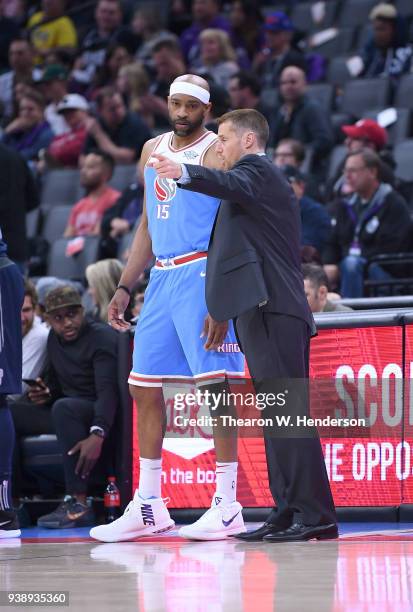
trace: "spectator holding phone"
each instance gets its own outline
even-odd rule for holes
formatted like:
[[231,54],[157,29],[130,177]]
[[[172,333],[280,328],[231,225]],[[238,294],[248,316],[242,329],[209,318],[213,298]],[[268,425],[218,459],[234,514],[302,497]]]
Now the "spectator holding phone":
[[47,528],[67,528],[95,524],[94,512],[86,503],[89,474],[105,450],[105,441],[111,429],[117,405],[117,333],[107,325],[95,322],[88,322],[85,318],[80,294],[69,285],[52,290],[47,296],[45,302],[46,316],[51,328],[48,339],[47,348],[50,365],[45,379],[37,379],[37,385],[31,388],[28,394],[29,402],[16,402],[12,407],[13,418],[18,436],[56,433],[62,453],[65,478],[66,495],[55,511],[38,519],[38,525]]

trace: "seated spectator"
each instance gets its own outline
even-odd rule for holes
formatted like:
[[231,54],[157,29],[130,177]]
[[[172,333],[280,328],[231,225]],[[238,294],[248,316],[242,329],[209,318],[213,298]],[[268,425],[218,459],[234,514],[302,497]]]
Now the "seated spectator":
[[317,101],[311,99],[306,96],[306,89],[307,85],[304,70],[295,66],[288,66],[281,72],[280,88],[281,106],[275,111],[271,126],[270,146],[276,147],[281,140],[287,138],[293,138],[312,148],[312,170],[320,176],[322,170],[320,162],[324,160],[330,151],[334,142],[332,130],[328,117]]
[[132,57],[127,48],[119,43],[115,43],[109,47],[108,47],[103,65],[97,70],[92,88],[93,93],[89,96],[93,98],[95,93],[101,88],[109,86],[115,86],[118,78],[119,70],[124,66],[131,63]]
[[[273,162],[277,167],[290,166],[300,169],[306,158],[306,150],[304,145],[296,139],[287,138],[280,140],[274,153]],[[321,202],[323,200],[320,191],[320,181],[314,176],[311,174],[306,176],[305,194],[314,200]]]
[[205,77],[209,77],[218,85],[227,88],[230,78],[239,71],[239,67],[236,61],[236,55],[231,45],[229,36],[226,32],[216,29],[206,29],[201,32],[199,39],[200,43],[200,57],[198,61],[192,65],[191,70]]
[[373,35],[366,43],[361,53],[364,66],[360,76],[371,78],[387,76],[396,78],[408,72],[412,64],[412,47],[408,43],[408,32],[407,25],[401,16],[397,14],[397,8],[388,3],[381,3],[372,9],[370,16],[373,28]]
[[329,300],[328,287],[328,279],[323,267],[315,264],[303,264],[302,269],[304,281],[304,289],[310,309],[314,313],[337,312],[352,311],[350,307]]
[[99,0],[96,5],[95,14],[95,24],[86,34],[82,42],[81,49],[81,56],[76,62],[72,75],[75,81],[86,88],[90,85],[98,69],[104,64],[107,48],[111,45],[118,43],[128,45],[131,40],[131,34],[128,27],[122,25],[123,15],[123,10],[121,0]]
[[58,136],[69,131],[69,127],[65,120],[64,116],[58,112],[58,105],[68,93],[68,71],[63,65],[57,64],[50,64],[45,67],[41,76],[37,81],[48,104],[45,110],[45,117],[53,131],[54,135]]
[[88,110],[89,106],[87,100],[82,96],[78,94],[67,94],[59,103],[57,109],[58,114],[62,116],[69,130],[53,139],[48,148],[46,154],[46,159],[49,166],[72,167],[77,167],[79,160],[84,148],[87,136],[86,124],[89,116]]
[[120,192],[110,187],[108,183],[112,176],[114,165],[113,159],[105,152],[96,150],[85,157],[82,163],[80,173],[80,180],[82,187],[84,187],[87,195],[74,205],[69,217],[68,224],[64,233],[64,237],[85,236],[90,236],[99,235],[101,222],[104,212],[113,205],[120,196]]
[[[326,272],[332,285],[337,284],[340,275],[341,285],[340,293],[345,297],[363,297],[363,283],[366,265],[369,258],[379,254],[392,253],[407,250],[410,240],[411,224],[409,210],[403,198],[389,185],[381,181],[380,173],[381,167],[380,158],[373,151],[367,149],[347,155],[344,172],[353,194],[347,199],[339,199],[330,213],[332,217],[332,232],[323,257]],[[369,269],[369,278],[373,280],[388,280],[393,278],[383,265],[373,264]]]
[[218,128],[217,119],[227,112],[231,110],[231,100],[227,89],[213,82],[209,82],[210,92],[210,99],[211,107],[205,118],[205,128],[216,133],[218,132]]
[[262,52],[257,56],[254,66],[258,73],[263,89],[273,89],[278,87],[281,74],[284,69],[289,66],[298,66],[305,73],[307,68],[305,57],[301,52],[293,48],[291,43],[294,31],[294,27],[292,23],[285,13],[278,11],[267,15],[264,26],[265,36],[265,47]]
[[23,382],[22,389],[25,394],[30,388],[25,384],[24,379],[35,379],[43,374],[46,361],[46,345],[49,332],[49,328],[43,323],[36,313],[38,299],[35,287],[30,280],[25,280],[24,300],[21,311],[22,335],[22,349],[23,357],[22,376]]
[[107,209],[103,216],[101,224],[101,233],[100,258],[116,258],[118,255],[118,251],[120,240],[123,236],[132,231],[138,218],[142,215],[144,193],[142,180],[137,179],[123,191],[121,195],[114,205]]
[[[256,54],[263,48],[265,40],[263,34],[262,25],[264,20],[259,7],[253,0],[236,0],[231,4],[230,15],[230,22],[231,26],[230,33],[231,41],[233,46],[236,51],[239,65],[243,68],[249,68]],[[241,54],[241,50],[247,55],[245,59]]]
[[107,446],[105,441],[112,427],[118,402],[117,369],[117,334],[110,326],[95,322],[88,322],[85,318],[80,295],[68,285],[51,291],[46,298],[46,315],[51,328],[47,343],[47,352],[50,364],[46,376],[37,380],[38,385],[28,392],[28,402],[14,402],[11,407],[16,433],[16,446],[15,459],[17,494],[21,493],[21,476],[19,443],[22,436],[56,433],[62,456],[67,496],[54,512],[38,519],[38,526],[50,528],[64,528],[91,525],[95,522],[93,510],[86,503],[89,476],[98,460],[103,460]]
[[[107,324],[108,322],[108,306],[113,297],[120,280],[124,267],[120,261],[116,259],[105,259],[89,265],[86,269],[85,274],[88,285],[88,291],[92,298],[95,308],[95,318]],[[125,313],[125,319],[129,322],[132,316],[129,307]]]
[[[389,151],[385,148],[388,138],[386,129],[382,127],[375,121],[371,119],[362,119],[353,125],[346,125],[342,126],[342,130],[346,136],[345,145],[349,153],[360,151],[366,148],[371,150],[378,154],[382,162],[381,177],[384,183],[388,183],[394,186],[395,182],[394,169],[395,165],[394,161]],[[330,200],[335,196],[346,196],[351,194],[351,188],[343,172],[345,161],[340,165],[336,174],[326,187],[326,199]]]
[[140,5],[135,11],[131,23],[131,29],[133,33],[137,38],[138,42],[135,57],[146,65],[151,65],[152,52],[155,45],[160,42],[166,40],[171,40],[176,44],[180,44],[177,36],[163,27],[163,21],[157,6],[152,6],[149,4]]
[[122,67],[119,71],[116,86],[118,90],[122,95],[126,102],[127,108],[131,111],[140,115],[147,125],[151,128],[155,127],[156,108],[160,109],[165,119],[168,115],[167,102],[160,98],[150,93],[150,80],[148,74],[143,65],[139,61],[134,62]]
[[220,15],[220,0],[193,0],[192,5],[192,25],[181,34],[181,44],[184,55],[185,61],[190,65],[196,62],[200,55],[199,36],[203,30],[212,28],[222,30],[229,32],[230,28],[229,23],[225,18]]
[[31,41],[36,52],[35,61],[36,65],[43,65],[46,53],[51,49],[63,50],[73,54],[76,50],[77,46],[77,32],[71,19],[65,15],[66,0],[42,0],[42,10],[32,15],[28,22],[28,26],[30,33]]
[[14,96],[16,84],[21,83],[30,85],[34,79],[35,73],[33,66],[33,51],[29,42],[24,39],[14,39],[10,45],[8,55],[11,70],[0,75],[0,102],[2,106],[1,111],[2,124],[5,125],[10,121],[13,115],[15,102]]
[[46,298],[49,292],[57,288],[69,285],[70,286],[81,294],[83,294],[84,288],[80,281],[72,281],[67,279],[63,279],[51,276],[41,276],[36,282],[36,289],[38,301],[37,306],[37,314],[44,323],[46,319],[45,310],[45,304]]
[[269,122],[273,109],[266,105],[260,100],[261,88],[259,80],[253,72],[239,71],[230,78],[228,89],[231,99],[231,103],[232,109],[254,109],[262,113]]
[[17,118],[10,122],[5,129],[2,138],[3,143],[17,151],[27,161],[33,161],[38,159],[40,150],[47,148],[54,136],[51,128],[44,116],[45,105],[45,101],[42,95],[34,91],[27,91],[20,100],[19,105],[19,112]]
[[155,114],[155,125],[160,128],[169,126],[169,118],[167,104],[170,86],[177,76],[180,76],[185,73],[186,68],[181,49],[178,44],[170,40],[163,40],[156,44],[153,49],[152,56],[152,63],[155,74],[152,79],[149,91],[150,95],[145,97],[145,103],[142,109],[143,114],[151,109]]
[[302,231],[301,236],[301,242],[302,246],[312,246],[321,254],[330,235],[331,229],[331,220],[324,206],[304,194],[305,192],[306,179],[305,175],[296,168],[287,165],[281,168],[285,176],[291,185],[300,206]]
[[139,158],[144,144],[151,136],[150,131],[139,115],[128,111],[120,93],[113,88],[103,88],[96,97],[98,115],[97,119],[90,117],[87,121],[86,126],[88,134],[84,150],[85,154],[96,148],[100,149],[113,157],[117,164],[131,164]]

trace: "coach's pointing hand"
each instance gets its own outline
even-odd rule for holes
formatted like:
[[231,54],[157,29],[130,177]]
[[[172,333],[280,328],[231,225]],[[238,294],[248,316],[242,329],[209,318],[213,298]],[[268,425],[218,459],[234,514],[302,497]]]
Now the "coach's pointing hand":
[[152,153],[151,157],[147,165],[154,168],[160,178],[178,179],[181,177],[182,173],[181,165],[173,161],[167,157],[163,155],[155,153]]

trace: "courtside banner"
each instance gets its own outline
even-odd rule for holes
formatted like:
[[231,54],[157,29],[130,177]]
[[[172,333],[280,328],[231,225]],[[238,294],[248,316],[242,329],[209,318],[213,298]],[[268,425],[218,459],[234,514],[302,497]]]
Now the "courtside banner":
[[[413,439],[404,438],[409,417],[406,413],[410,400],[409,380],[403,381],[403,327],[399,326],[320,330],[318,336],[312,340],[311,353],[309,395],[311,399],[307,416],[310,420],[310,426],[299,424],[300,435],[312,435],[319,430],[328,474],[337,506],[386,506],[397,505],[413,498]],[[179,388],[175,385],[165,385],[164,390],[167,414],[167,428],[163,454],[162,495],[170,498],[169,508],[201,508],[209,506],[214,489],[215,456],[212,435],[211,410],[201,401],[197,403],[199,389],[194,386]],[[267,507],[273,504],[268,485],[266,464],[261,424],[266,415],[254,406],[237,408],[239,440],[238,500],[246,507]],[[289,389],[288,380],[274,397],[279,406],[284,401],[286,406],[296,390],[293,384]],[[136,430],[134,436],[133,483],[137,486],[139,467],[139,452]],[[252,382],[248,379],[231,386],[231,391],[253,394]],[[411,336],[409,349],[413,358],[413,324],[408,331]],[[258,418],[252,423],[254,415]]]

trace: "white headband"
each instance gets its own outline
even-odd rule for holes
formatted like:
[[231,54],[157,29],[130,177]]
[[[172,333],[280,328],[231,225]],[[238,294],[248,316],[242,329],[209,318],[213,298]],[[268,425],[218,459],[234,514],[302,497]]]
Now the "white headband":
[[188,95],[194,97],[198,99],[205,104],[209,103],[210,97],[210,93],[205,89],[195,84],[183,81],[176,81],[171,84],[170,89],[169,95],[179,94],[183,94]]

